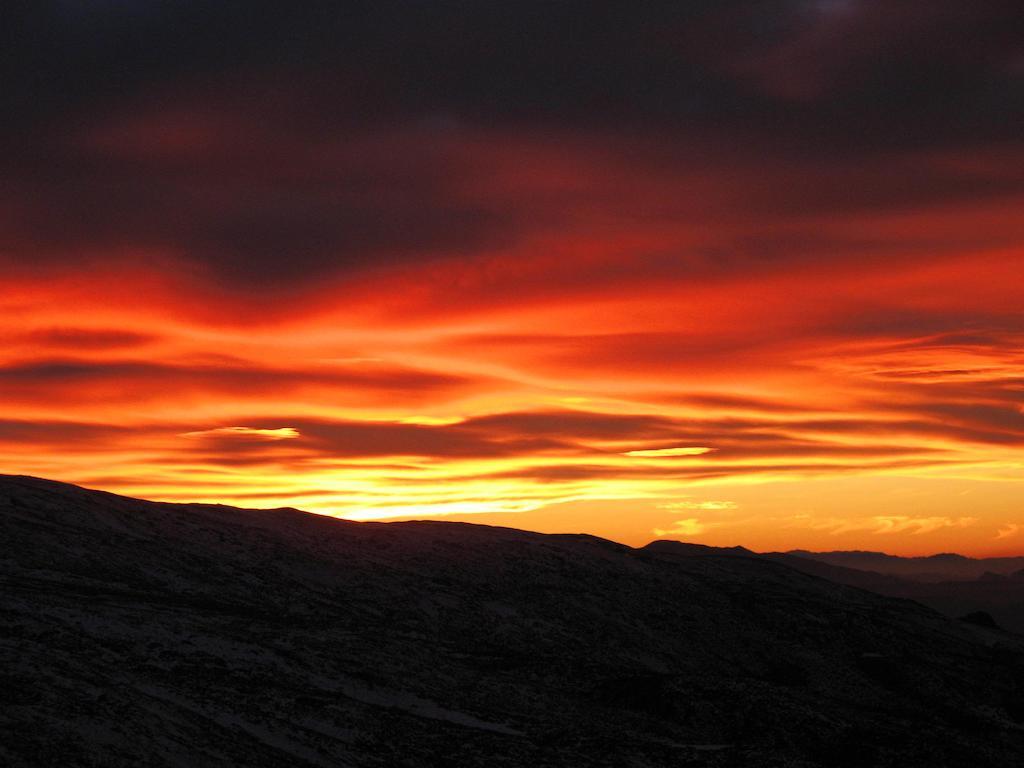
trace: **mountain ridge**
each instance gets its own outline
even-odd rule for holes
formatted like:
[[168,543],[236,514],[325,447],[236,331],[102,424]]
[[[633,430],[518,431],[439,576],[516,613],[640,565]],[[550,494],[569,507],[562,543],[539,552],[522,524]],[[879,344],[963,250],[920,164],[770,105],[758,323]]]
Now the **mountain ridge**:
[[1008,575],[1024,568],[1024,555],[980,558],[972,557],[956,553],[940,553],[924,556],[907,557],[878,552],[852,550],[842,551],[815,552],[806,550],[792,550],[781,554],[811,559],[828,564],[864,570],[873,570],[881,573],[924,581],[964,580],[978,578],[987,571],[1004,575]]
[[148,502],[25,477],[0,477],[0,762],[12,766],[343,765],[720,766],[1005,765],[1024,749],[1024,640],[998,629],[952,621],[919,604],[837,584],[766,559],[665,543],[637,549],[587,535],[550,535],[458,522],[354,523],[302,512]]

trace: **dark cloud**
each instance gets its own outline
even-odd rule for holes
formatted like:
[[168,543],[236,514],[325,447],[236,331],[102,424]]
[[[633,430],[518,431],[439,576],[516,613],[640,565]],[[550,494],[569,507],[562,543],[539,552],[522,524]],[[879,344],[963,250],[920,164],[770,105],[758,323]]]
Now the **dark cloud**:
[[[213,116],[191,116],[188,120],[212,120],[213,126],[190,129],[213,131],[214,147],[162,146],[162,142],[189,141],[180,137],[161,138],[161,131],[191,130],[175,126],[176,115],[158,113],[137,126],[101,126],[94,130],[111,132],[100,146],[80,146],[77,137],[35,150],[44,156],[13,170],[21,182],[4,196],[9,213],[6,226],[0,228],[0,240],[9,252],[33,255],[37,260],[63,262],[95,251],[156,253],[199,265],[217,279],[244,286],[272,286],[274,282],[303,280],[346,268],[466,254],[476,249],[496,247],[510,240],[514,222],[511,215],[462,196],[457,189],[469,172],[466,158],[413,128],[408,135],[378,138],[350,134],[314,147],[301,129],[267,136],[232,135],[234,128],[217,125],[219,107],[199,106],[214,110]],[[260,115],[229,115],[232,121],[259,123]]]
[[400,397],[405,401],[433,397],[443,398],[481,386],[482,380],[388,365],[348,366],[324,366],[314,370],[268,368],[240,362],[234,365],[179,365],[130,361],[50,360],[0,367],[0,402],[19,403],[58,401],[65,403],[100,402],[129,402],[151,399],[166,401],[168,397],[194,398],[206,395],[230,395],[240,399],[265,397],[306,390],[311,391],[336,389],[353,402],[386,402],[389,398]]
[[654,466],[627,468],[596,464],[541,465],[491,473],[486,478],[528,480],[544,483],[554,483],[627,479],[664,479],[685,482],[702,481],[744,476],[787,474],[797,475],[838,474],[880,470],[914,470],[946,465],[956,465],[956,460],[918,459],[879,460],[868,463],[814,462],[787,463],[783,462],[734,464],[720,467],[708,466]]
[[415,425],[374,423],[326,423],[301,422],[299,428],[308,444],[330,456],[415,456],[445,458],[487,458],[542,454],[550,452],[571,453],[577,448],[566,441],[529,432],[505,433],[486,433],[455,427],[431,427]]
[[[7,4],[8,28],[14,32],[5,77],[17,86],[7,98],[23,97],[18,115],[81,103],[87,108],[143,90],[222,77],[255,75],[264,83],[282,79],[309,87],[320,99],[306,104],[312,114],[333,124],[348,118],[393,120],[402,115],[452,114],[477,119],[542,119],[614,123],[704,120],[717,126],[755,119],[754,129],[791,130],[809,117],[816,130],[847,136],[897,123],[906,130],[926,126],[932,136],[959,129],[1013,135],[999,115],[1021,106],[1019,61],[1022,20],[1019,5],[1011,0],[967,4],[948,0],[786,0],[770,3],[729,0],[630,3],[608,2],[569,3],[382,0],[335,3],[324,0],[286,6],[276,2],[192,2],[96,3],[73,9],[71,3],[21,2]],[[780,102],[796,110],[790,118],[777,114]],[[845,122],[858,115],[860,126]]]
[[[656,193],[631,203],[617,179],[605,179],[607,201],[596,207],[607,219],[698,219],[707,211],[668,204],[692,185],[691,174],[740,182],[725,207],[767,216],[855,210],[869,211],[1018,194],[1024,180],[1013,168],[1024,105],[1024,16],[1016,2],[959,3],[918,0],[827,0],[549,3],[387,0],[286,4],[258,1],[102,3],[17,2],[5,4],[6,49],[0,71],[3,98],[0,248],[16,260],[83,264],[105,252],[161,254],[228,285],[267,288],[351,270],[500,251],[557,221],[563,229],[594,208],[594,189],[543,208],[530,203],[537,191],[488,161],[508,134],[552,141],[570,153],[592,147],[594,135],[614,143],[615,163],[639,176],[666,176]],[[758,259],[835,258],[843,248],[862,252],[884,247],[766,232],[708,249],[712,263],[753,251]],[[927,149],[971,153],[993,145],[1007,158],[942,166],[904,157]],[[544,168],[545,157],[524,158],[526,174]],[[485,153],[472,149],[481,137],[493,137]]]
[[714,411],[728,411],[755,412],[769,414],[789,414],[806,413],[807,405],[762,398],[703,393],[674,393],[656,393],[649,398],[652,402],[669,403]]
[[[619,457],[627,451],[684,446],[712,447],[713,451],[702,458],[722,463],[793,458],[815,458],[853,461],[880,460],[900,456],[924,456],[941,454],[941,448],[878,442],[877,437],[914,437],[916,422],[887,430],[871,420],[762,422],[755,419],[673,419],[647,414],[617,415],[580,411],[538,411],[495,414],[446,425],[423,425],[388,422],[311,420],[307,418],[248,421],[246,426],[273,430],[286,426],[297,430],[298,438],[270,441],[210,431],[196,434],[196,449],[209,459],[220,454],[231,457],[275,456],[298,452],[311,457],[354,458],[397,456],[480,459],[509,457],[527,459],[538,456],[572,456],[582,461],[599,457]],[[833,434],[870,436],[876,439],[872,444],[847,445],[813,437],[814,433],[828,429]],[[946,434],[959,438],[956,426],[944,432],[924,421],[918,435]],[[689,457],[666,457],[663,469],[671,474],[673,459],[684,464]]]
[[478,417],[461,422],[458,426],[459,431],[484,434],[513,435],[527,434],[585,440],[595,440],[670,438],[678,434],[678,423],[669,418],[645,414],[619,415],[581,411],[539,411],[506,413]]
[[10,344],[29,346],[36,350],[51,350],[56,349],[66,351],[87,350],[89,351],[127,349],[143,346],[160,338],[158,335],[123,330],[62,327],[41,329],[18,334],[11,334],[7,340]]
[[912,407],[923,415],[938,422],[978,429],[988,429],[989,433],[1002,436],[1000,442],[1011,442],[1024,445],[1024,414],[1019,403],[996,404],[992,403],[946,402],[931,402]]
[[982,307],[961,310],[931,311],[920,309],[914,311],[884,306],[875,306],[862,313],[849,315],[824,328],[827,332],[855,338],[892,338],[892,344],[904,348],[969,347],[973,348],[1014,349],[1018,344],[1018,337],[1024,334],[1024,318],[1019,314],[995,314]]
[[63,446],[87,446],[91,448],[99,448],[122,437],[138,434],[138,430],[109,424],[94,424],[69,421],[32,421],[12,419],[0,420],[0,442],[26,446],[48,446],[56,448]]
[[[942,420],[928,420],[928,407],[905,404],[895,407],[890,404],[880,403],[873,406],[883,413],[891,413],[895,418],[802,420],[796,425],[797,429],[806,432],[873,439],[881,436],[894,437],[936,438],[961,443],[985,445],[1004,445],[1019,442],[1020,437],[1008,432],[996,430],[974,423],[952,423]],[[896,416],[916,411],[921,418],[899,418]]]
[[458,342],[465,350],[502,348],[513,357],[525,359],[533,364],[556,370],[592,373],[610,370],[641,372],[664,371],[694,366],[726,368],[732,365],[730,361],[747,360],[764,352],[777,337],[777,331],[767,327],[762,330],[752,330],[730,336],[723,333],[649,332],[587,334],[480,335],[464,337]]

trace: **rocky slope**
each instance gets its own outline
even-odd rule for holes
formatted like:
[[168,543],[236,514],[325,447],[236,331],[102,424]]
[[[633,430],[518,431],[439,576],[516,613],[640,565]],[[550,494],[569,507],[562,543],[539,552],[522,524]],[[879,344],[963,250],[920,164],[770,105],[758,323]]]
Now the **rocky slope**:
[[251,511],[216,506],[153,504],[32,478],[0,477],[0,763],[6,766],[819,766],[1008,766],[1024,755],[1024,655],[1014,635],[943,618],[925,607],[835,584],[764,559],[694,551],[668,541],[634,549],[586,536],[556,536],[445,522],[353,524],[291,510]]

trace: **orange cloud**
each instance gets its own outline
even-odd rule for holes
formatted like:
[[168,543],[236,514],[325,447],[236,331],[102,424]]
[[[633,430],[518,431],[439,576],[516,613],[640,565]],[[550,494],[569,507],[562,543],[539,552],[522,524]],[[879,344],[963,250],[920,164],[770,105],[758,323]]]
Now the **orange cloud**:
[[[617,90],[618,106],[643,118],[626,130],[609,113],[578,120],[546,113],[520,115],[521,123],[459,117],[455,104],[422,113],[391,104],[369,120],[293,117],[320,102],[316,77],[258,104],[213,79],[201,88],[181,83],[64,121],[3,161],[12,192],[0,192],[0,467],[165,499],[296,505],[359,519],[461,514],[517,516],[598,531],[597,511],[619,504],[617,535],[642,538],[651,532],[729,536],[750,547],[773,540],[785,483],[807,482],[807,519],[786,529],[800,547],[885,534],[895,549],[954,534],[973,552],[1016,534],[1024,460],[1022,272],[1024,153],[1000,112],[989,134],[932,141],[881,132],[886,114],[867,125],[853,118],[858,89],[838,96],[898,40],[921,44],[946,38],[932,28],[907,30],[887,10],[861,10],[803,25],[776,46],[738,40],[727,63],[691,29],[685,46],[643,38],[654,65],[700,64],[695,88],[714,72],[737,88],[718,117],[660,114],[679,94],[648,101],[634,88]],[[911,501],[863,497],[852,510],[830,490],[852,476],[871,489],[899,480],[922,494]],[[983,508],[951,509],[947,488],[964,482],[994,489]],[[836,29],[864,30],[880,29],[870,48],[826,45]],[[744,523],[720,525],[737,493],[754,486],[762,500],[743,498]],[[824,124],[804,108],[822,100],[851,119]],[[769,119],[754,127],[728,117],[742,105]],[[343,88],[328,101],[346,115],[358,99]],[[772,127],[780,113],[774,98],[794,111],[790,127]],[[551,101],[573,101],[590,76]],[[594,519],[567,516],[571,504],[594,510]],[[715,13],[696,26],[725,32]],[[677,510],[700,510],[701,517],[672,522]]]

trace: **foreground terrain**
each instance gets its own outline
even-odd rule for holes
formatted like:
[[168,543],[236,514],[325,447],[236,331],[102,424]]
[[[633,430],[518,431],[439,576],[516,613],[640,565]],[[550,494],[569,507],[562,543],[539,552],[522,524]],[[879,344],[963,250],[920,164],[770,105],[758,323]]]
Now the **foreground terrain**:
[[1009,766],[1024,754],[1024,655],[1017,635],[949,619],[920,605],[836,584],[767,559],[723,554],[666,541],[635,549],[587,536],[560,536],[445,522],[374,524],[345,522],[291,510],[255,511],[216,506],[150,503],[31,478],[1,477],[0,493],[0,764],[7,766],[874,766]]

